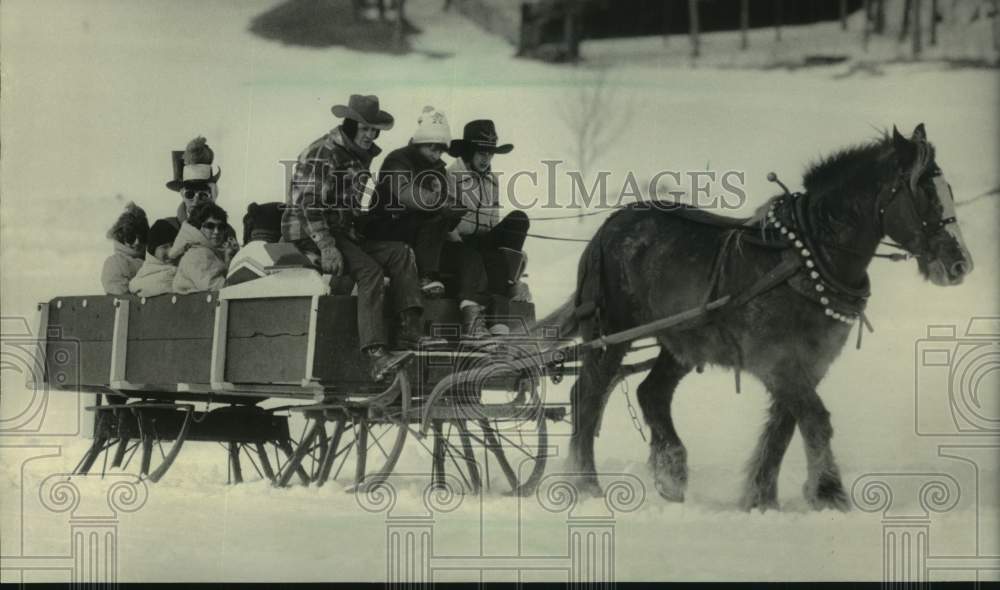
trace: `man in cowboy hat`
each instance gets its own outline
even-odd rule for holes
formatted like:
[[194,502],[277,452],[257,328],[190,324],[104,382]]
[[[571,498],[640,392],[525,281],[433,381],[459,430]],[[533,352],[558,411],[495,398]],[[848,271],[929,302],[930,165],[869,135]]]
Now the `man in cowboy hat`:
[[441,157],[448,149],[452,137],[446,116],[432,106],[426,106],[418,119],[418,126],[407,145],[390,153],[383,162],[365,230],[366,237],[377,239],[392,239],[405,241],[414,251],[422,293],[427,297],[436,297],[444,294],[444,286],[439,277],[441,252],[447,235],[455,226],[458,220],[455,209],[449,206],[446,189],[446,169]]
[[[449,154],[456,158],[447,168],[449,191],[455,200],[467,210],[452,233],[451,240],[445,247],[444,256],[450,266],[457,266],[460,284],[461,309],[465,331],[473,336],[483,333],[480,319],[480,313],[490,294],[509,295],[523,268],[524,257],[522,251],[529,225],[528,216],[522,211],[516,209],[501,219],[499,213],[499,184],[491,167],[494,154],[509,154],[514,146],[510,144],[498,145],[498,137],[493,120],[473,120],[464,127],[462,139],[451,141]],[[473,293],[477,286],[481,286],[480,269],[484,269],[486,277],[486,292]],[[477,270],[476,253],[480,261]]]
[[358,311],[358,330],[361,349],[370,360],[373,378],[379,380],[397,369],[412,356],[412,352],[388,352],[383,308],[386,295],[385,276],[391,279],[390,297],[402,325],[396,341],[408,347],[426,346],[439,343],[422,337],[422,307],[415,263],[410,249],[402,242],[364,239],[356,230],[355,222],[360,213],[364,189],[371,176],[369,169],[372,159],[382,151],[374,142],[381,131],[391,129],[395,120],[390,114],[381,110],[377,96],[351,95],[347,105],[334,105],[331,110],[343,123],[310,144],[299,156],[289,188],[289,204],[282,217],[282,240],[294,243],[302,252],[318,255],[322,272],[337,275],[346,271],[357,283]]

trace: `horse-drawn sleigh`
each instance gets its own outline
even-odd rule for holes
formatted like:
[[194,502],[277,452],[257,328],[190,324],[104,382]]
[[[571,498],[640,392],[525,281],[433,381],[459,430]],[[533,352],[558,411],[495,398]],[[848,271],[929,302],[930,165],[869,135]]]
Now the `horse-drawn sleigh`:
[[[388,386],[370,382],[358,367],[353,298],[318,291],[256,297],[240,291],[161,297],[144,301],[119,297],[62,297],[42,305],[42,328],[47,335],[46,374],[50,387],[99,393],[108,402],[97,405],[93,444],[76,471],[88,473],[101,455],[117,467],[140,449],[140,470],[155,481],[164,475],[186,439],[226,442],[234,479],[241,478],[241,454],[253,458],[261,474],[282,486],[296,478],[321,485],[332,477],[352,477],[351,489],[389,478],[408,436],[430,440],[431,476],[440,481],[453,469],[471,492],[496,485],[523,494],[538,481],[550,452],[545,421],[572,418],[573,430],[568,465],[584,489],[598,489],[593,443],[607,397],[618,379],[651,368],[638,390],[639,403],[652,432],[650,464],[656,489],[668,500],[683,500],[687,477],[686,452],[671,421],[670,402],[679,381],[692,370],[711,363],[753,373],[773,396],[768,421],[750,464],[743,500],[745,508],[777,506],[777,472],[796,425],[804,437],[809,469],[804,491],[813,508],[847,508],[847,501],[830,445],[832,423],[815,390],[858,322],[859,339],[869,290],[867,270],[885,236],[918,260],[921,273],[937,285],[958,285],[973,266],[957,226],[952,197],[921,124],[908,139],[895,132],[871,143],[840,152],[811,168],[804,179],[805,194],[779,194],[749,219],[723,218],[695,208],[644,202],[614,213],[601,227],[580,258],[576,294],[553,314],[535,324],[533,306],[499,300],[495,306],[514,335],[497,349],[422,351]],[[309,421],[302,437],[294,442],[282,411],[261,409],[258,401],[287,397]],[[458,337],[455,301],[441,299],[426,310],[431,329]],[[568,406],[538,394],[542,380],[578,374]],[[661,352],[653,362],[622,365],[632,341],[655,335]],[[151,464],[160,441],[174,441],[156,469]],[[195,410],[200,402],[224,404],[210,411]]]

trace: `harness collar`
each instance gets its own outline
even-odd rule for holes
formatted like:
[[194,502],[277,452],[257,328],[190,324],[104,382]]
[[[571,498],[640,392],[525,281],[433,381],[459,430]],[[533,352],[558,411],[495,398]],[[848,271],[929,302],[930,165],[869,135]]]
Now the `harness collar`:
[[787,256],[798,257],[801,271],[788,278],[788,283],[796,292],[823,307],[825,315],[847,324],[851,323],[863,314],[870,291],[870,283],[866,273],[860,286],[854,287],[842,283],[819,257],[813,256],[817,248],[804,211],[806,196],[798,192],[779,198],[772,203],[761,225],[763,234],[774,236],[786,248]]

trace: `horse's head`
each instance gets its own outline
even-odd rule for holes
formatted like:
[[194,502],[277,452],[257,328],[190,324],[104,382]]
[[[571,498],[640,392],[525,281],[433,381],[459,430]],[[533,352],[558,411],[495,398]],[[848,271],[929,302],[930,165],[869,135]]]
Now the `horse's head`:
[[884,233],[917,258],[920,273],[938,286],[958,285],[973,268],[973,262],[957,223],[955,204],[950,186],[935,160],[933,147],[927,140],[924,124],[919,124],[909,139],[902,136],[894,126],[892,135],[893,151],[898,172],[894,181],[879,194],[877,202]]

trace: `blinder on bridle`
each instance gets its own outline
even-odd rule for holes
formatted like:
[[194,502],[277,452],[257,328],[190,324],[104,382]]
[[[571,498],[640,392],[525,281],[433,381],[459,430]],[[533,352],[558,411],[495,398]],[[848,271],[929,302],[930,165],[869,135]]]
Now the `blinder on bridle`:
[[[936,213],[932,204],[928,204],[921,212],[915,193],[917,183],[908,182],[908,174],[900,172],[894,183],[887,200],[883,201],[881,193],[876,200],[877,216],[882,234],[891,237],[901,243],[883,242],[888,245],[898,248],[918,257],[926,256],[928,245],[933,236],[937,234],[950,224],[957,223],[950,184],[943,179],[940,169],[935,166],[930,173],[936,194],[942,209],[941,214]],[[899,236],[891,236],[886,228],[885,214],[898,198],[901,191],[905,191],[903,199],[908,207],[908,212],[914,221],[919,223],[919,229],[909,228],[911,235],[903,239]]]

